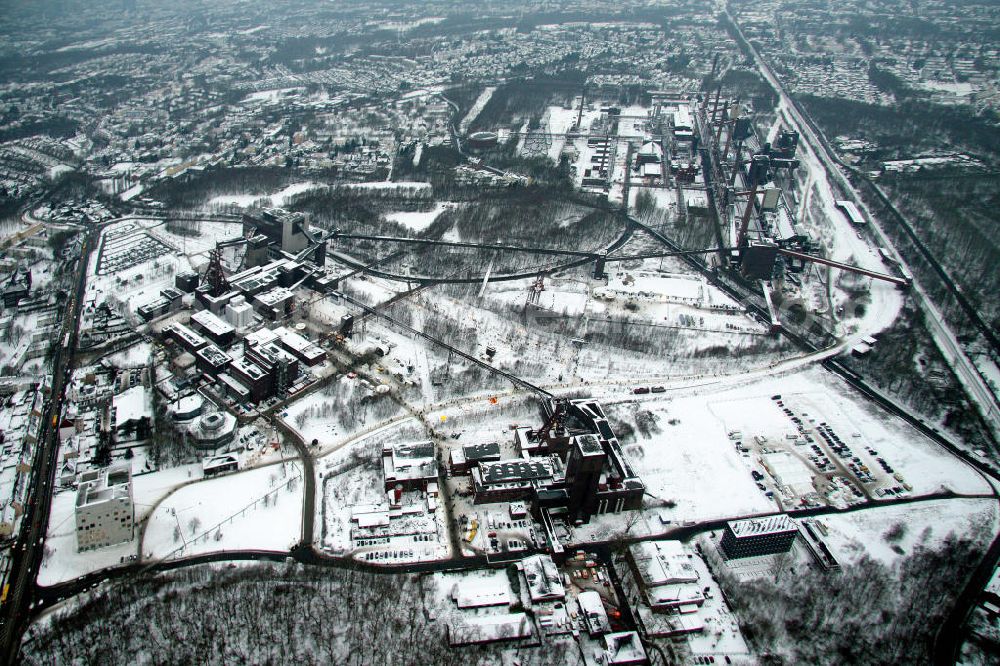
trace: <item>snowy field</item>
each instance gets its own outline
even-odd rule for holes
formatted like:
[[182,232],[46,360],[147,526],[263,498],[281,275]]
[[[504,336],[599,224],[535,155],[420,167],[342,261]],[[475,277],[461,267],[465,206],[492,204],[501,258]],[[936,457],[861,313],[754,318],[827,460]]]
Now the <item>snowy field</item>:
[[114,367],[121,369],[144,367],[150,363],[153,355],[153,348],[151,343],[147,342],[140,342],[108,356],[103,359]]
[[[557,314],[578,315],[585,311],[590,300],[589,285],[581,281],[548,279],[545,285],[545,290],[538,295],[538,306]],[[490,303],[517,306],[524,306],[529,288],[535,283],[534,279],[488,283],[483,292],[484,296]]]
[[304,398],[289,405],[280,417],[288,426],[294,428],[307,443],[316,438],[321,446],[326,446],[341,436],[341,413],[335,407],[340,395],[349,391],[346,385],[349,380],[344,377],[327,387],[307,394]]
[[120,565],[130,557],[137,554],[137,543],[133,541],[81,553],[77,552],[75,513],[76,492],[69,491],[55,494],[52,500],[49,522],[45,545],[45,553],[38,575],[38,585],[49,586],[68,581],[93,572]]
[[344,375],[325,387],[309,393],[290,405],[279,417],[290,427],[297,431],[306,443],[316,439],[323,450],[371,426],[385,421],[398,415],[400,411],[398,404],[388,397],[373,399],[376,394],[373,385],[360,377],[352,379]]
[[946,490],[967,494],[988,493],[991,488],[978,473],[913,430],[908,425],[881,411],[850,390],[846,385],[822,370],[815,368],[776,380],[769,380],[715,396],[710,401],[710,410],[726,431],[742,431],[745,438],[759,433],[774,438],[784,437],[789,429],[794,427],[770,399],[771,394],[780,394],[786,404],[820,422],[825,422],[842,436],[852,450],[863,451],[865,445],[872,447],[911,483],[914,495]]
[[642,406],[656,415],[658,431],[645,438],[637,429],[635,443],[626,444],[624,449],[637,473],[646,485],[648,492],[661,500],[676,502],[675,508],[661,508],[657,510],[662,520],[676,524],[685,521],[702,521],[724,517],[777,511],[775,503],[767,500],[759,491],[727,435],[726,427],[710,410],[707,396],[677,398],[670,403],[655,403]]
[[624,448],[652,495],[678,503],[674,509],[658,509],[661,517],[677,522],[781,510],[760,492],[728,433],[740,432],[744,439],[759,435],[774,440],[784,439],[794,428],[770,396],[781,393],[786,404],[793,404],[846,435],[853,451],[864,448],[850,435],[859,434],[857,439],[878,450],[880,455],[908,480],[917,495],[946,490],[967,494],[990,493],[990,487],[978,473],[899,421],[877,410],[820,369],[811,369],[796,374],[751,383],[717,392],[688,395],[672,399],[644,401],[641,406],[655,415],[657,424],[647,436],[637,428],[635,441]]
[[302,183],[295,183],[271,194],[228,194],[216,196],[209,200],[208,205],[217,207],[222,206],[235,206],[244,208],[257,206],[258,207],[283,207],[295,196],[316,188],[324,187],[324,185],[313,182],[304,182]]
[[303,492],[302,467],[294,461],[224,476],[185,486],[159,504],[146,527],[142,548],[145,557],[158,559],[237,550],[257,550],[286,551],[298,541],[301,533]]
[[[75,504],[77,493],[71,490],[54,494],[50,515],[46,543],[46,554],[39,572],[39,585],[51,585],[67,581],[92,572],[126,563],[129,557],[138,554],[136,541],[78,554],[75,531]],[[196,464],[177,467],[158,472],[133,476],[133,495],[136,523],[141,522],[158,500],[182,485],[201,478],[201,466]],[[133,461],[133,468],[138,468],[138,456]]]
[[[523,311],[532,279],[486,285],[478,308],[460,300],[443,297],[440,293],[425,292],[410,302],[476,326],[480,342],[497,347],[497,363],[506,370],[508,362],[521,364],[518,375],[547,382],[561,382],[558,375],[573,376],[592,382],[622,377],[663,377],[718,369],[728,373],[770,364],[780,352],[781,343],[764,338],[765,329],[724,296],[696,277],[673,273],[669,283],[676,282],[704,299],[696,302],[661,302],[659,295],[654,298],[606,298],[607,288],[593,288],[590,279],[571,277],[547,279],[538,300],[538,308],[522,317],[512,315],[511,310]],[[576,336],[586,337],[590,327],[581,324],[581,315],[601,326],[629,326],[629,333],[638,338],[646,337],[650,353],[639,353],[592,343],[581,346],[567,343]],[[723,360],[713,355],[724,346],[732,354]],[[712,354],[698,355],[700,350],[714,350]],[[538,362],[539,372],[532,368]],[[738,353],[745,348],[751,353]]]
[[133,498],[137,523],[148,517],[149,512],[154,509],[158,501],[180,487],[187,484],[203,479],[201,463],[196,463],[179,466],[152,473],[135,475],[136,466],[133,462]]
[[[843,562],[855,562],[866,555],[889,565],[895,564],[903,555],[910,555],[917,546],[938,547],[951,534],[961,537],[972,538],[985,549],[1000,528],[1000,518],[996,501],[989,499],[968,499],[960,498],[872,508],[843,514],[826,516],[817,519],[829,532],[823,538],[836,557]],[[898,537],[889,530],[900,524],[902,529]]]
[[483,91],[469,110],[466,115],[459,124],[459,133],[463,134],[467,133],[469,126],[478,116],[489,101],[497,88],[494,86],[487,86]]
[[388,280],[361,275],[344,281],[342,285],[342,290],[364,302],[370,306],[374,306],[390,299],[405,288],[405,284]]
[[429,211],[413,211],[393,212],[386,215],[387,220],[403,225],[413,231],[419,232],[428,228],[437,218],[442,212],[455,205],[449,202],[436,202],[433,208]]
[[242,235],[242,223],[234,223],[197,221],[194,228],[200,233],[196,236],[189,236],[175,233],[169,229],[167,224],[151,221],[143,222],[150,234],[171,246],[178,248],[190,259],[193,266],[200,266],[207,263],[209,251],[215,249],[217,243],[237,238]]

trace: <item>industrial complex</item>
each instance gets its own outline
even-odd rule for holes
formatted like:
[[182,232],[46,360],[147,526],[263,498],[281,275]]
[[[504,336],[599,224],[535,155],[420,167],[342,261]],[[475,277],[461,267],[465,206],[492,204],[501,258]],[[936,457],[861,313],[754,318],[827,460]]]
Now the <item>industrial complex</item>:
[[[134,2],[68,15],[72,2],[10,8],[0,123],[0,662],[23,663],[214,663],[355,662],[621,665],[818,663],[987,663],[1000,649],[1000,530],[996,307],[967,283],[973,273],[990,290],[991,232],[981,202],[993,200],[995,164],[987,130],[996,103],[994,11],[971,2],[965,18],[936,6],[640,2],[485,6],[298,2],[279,8],[220,0],[208,7]],[[964,20],[986,37],[968,45],[954,37]],[[890,36],[885,16],[908,16]]]

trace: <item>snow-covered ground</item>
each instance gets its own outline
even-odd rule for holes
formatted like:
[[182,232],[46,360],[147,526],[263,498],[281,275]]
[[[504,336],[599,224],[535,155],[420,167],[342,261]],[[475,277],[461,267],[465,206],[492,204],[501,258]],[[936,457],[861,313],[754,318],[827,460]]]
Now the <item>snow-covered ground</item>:
[[75,513],[76,491],[66,491],[53,496],[45,545],[45,554],[38,573],[38,584],[45,586],[55,585],[100,570],[120,565],[130,557],[137,554],[137,543],[133,541],[81,553],[77,551]]
[[991,487],[977,472],[904,424],[863,400],[836,379],[819,369],[810,369],[790,375],[761,380],[721,391],[707,387],[704,392],[666,399],[643,401],[640,407],[655,414],[657,431],[645,436],[637,430],[635,442],[624,447],[637,472],[655,497],[676,502],[676,507],[656,509],[663,519],[675,522],[781,510],[764,496],[750,475],[750,463],[737,449],[729,433],[740,432],[743,440],[759,436],[777,442],[796,429],[770,396],[780,393],[784,402],[817,421],[828,423],[857,454],[869,445],[908,481],[916,495],[946,490],[967,494],[989,493]]
[[[603,383],[616,380],[625,383],[648,379],[710,373],[728,374],[769,366],[786,354],[779,341],[765,341],[761,336],[761,327],[740,311],[709,310],[681,303],[639,302],[635,311],[624,306],[626,301],[614,302],[588,297],[587,281],[569,278],[547,280],[539,301],[540,309],[525,317],[511,316],[511,309],[524,310],[529,280],[489,284],[480,305],[427,290],[409,301],[416,328],[424,328],[431,318],[446,318],[475,328],[480,350],[467,343],[455,344],[467,352],[480,354],[487,344],[498,350],[492,365],[548,386],[577,382]],[[598,327],[614,333],[612,326],[621,326],[640,339],[647,338],[646,352],[630,351],[596,341],[581,344],[579,340]],[[556,332],[564,323],[577,331]],[[713,348],[713,354],[697,355],[698,350]],[[720,349],[728,349],[728,357],[718,356]],[[586,313],[583,319],[572,315]]]
[[181,486],[203,479],[201,464],[196,463],[179,466],[155,472],[133,476],[133,501],[135,505],[136,523],[143,521],[155,507],[158,501]]
[[[446,559],[450,554],[446,515],[440,499],[428,499],[422,491],[407,491],[402,495],[400,508],[392,509],[385,492],[381,450],[384,445],[421,440],[426,434],[414,419],[405,418],[353,438],[317,461],[317,528],[318,546],[326,551],[338,554],[350,554],[357,559],[376,564],[393,564]],[[386,524],[362,528],[357,519],[359,515],[377,515],[386,519]]]
[[[950,534],[975,540],[981,547],[987,547],[1000,528],[1000,515],[996,501],[989,499],[961,499],[939,500],[892,506],[870,508],[843,514],[826,516],[816,519],[829,531],[823,538],[834,554],[842,562],[854,562],[866,555],[890,565],[920,546],[931,548],[938,547]],[[889,531],[899,524],[898,537]]]
[[432,189],[431,183],[418,181],[372,181],[374,182],[350,183],[346,183],[342,186],[351,189],[367,190],[370,189],[395,189],[401,193],[429,193]]
[[361,378],[350,378],[342,376],[325,387],[310,393],[290,405],[280,416],[287,425],[298,432],[304,441],[318,440],[321,449],[326,449],[371,425],[395,416],[399,413],[398,405],[389,398],[379,398],[377,408],[372,405],[372,399],[376,394],[374,385]]
[[413,211],[393,212],[386,215],[386,218],[390,221],[398,223],[414,231],[423,231],[431,225],[443,211],[455,205],[448,202],[437,202],[433,208],[429,211]]
[[123,350],[107,356],[105,360],[114,367],[122,369],[143,367],[149,364],[152,358],[153,349],[151,343],[147,342],[139,342]]
[[157,559],[234,550],[257,550],[286,551],[298,541],[301,535],[303,490],[302,467],[293,461],[220,477],[185,486],[160,503],[146,525],[142,547],[143,557]]
[[305,182],[292,184],[276,192],[269,194],[230,194],[214,196],[208,203],[209,206],[236,206],[240,207],[263,206],[273,206],[280,207],[286,205],[290,198],[315,188],[323,187],[323,185],[313,182]]
[[242,235],[242,224],[238,222],[232,223],[199,221],[194,228],[200,233],[196,236],[190,236],[173,233],[166,224],[152,221],[142,222],[151,235],[171,246],[179,249],[190,258],[193,266],[198,266],[207,263],[209,251],[215,249],[217,243],[238,238]]
[[463,135],[467,132],[470,125],[478,116],[489,101],[497,88],[494,86],[488,86],[483,91],[469,110],[464,118],[460,122],[458,132]]
[[[809,189],[803,197],[810,202],[804,225],[816,237],[824,240],[829,251],[827,256],[832,259],[853,264],[880,273],[889,272],[878,253],[878,248],[865,239],[864,234],[850,224],[834,203],[842,196],[833,189],[824,166],[807,141],[801,141],[797,155],[803,167],[802,172]],[[839,291],[836,297],[837,305],[844,308],[844,334],[850,335],[848,342],[852,345],[867,335],[876,334],[891,325],[897,317],[903,301],[902,293],[890,283],[865,279],[871,284],[868,294],[871,301],[865,305],[863,315],[845,293]],[[786,125],[795,126],[791,121],[783,98],[778,107],[778,114],[784,117]]]
[[[39,585],[52,585],[70,580],[103,569],[127,563],[130,556],[138,554],[138,543],[134,540],[126,543],[82,553],[77,552],[75,513],[75,505],[77,494],[73,489],[54,494],[51,508],[45,548],[46,553],[39,571]],[[187,483],[201,479],[201,465],[185,465],[158,472],[133,476],[133,496],[136,524],[140,523],[159,500],[175,489]]]
[[371,306],[384,302],[405,289],[405,285],[398,282],[391,282],[385,279],[369,277],[362,275],[344,281],[343,285],[345,293],[349,292]]
[[710,409],[710,399],[707,395],[642,406],[656,415],[659,431],[647,438],[637,431],[637,443],[626,445],[624,449],[650,494],[659,499],[676,503],[676,507],[656,509],[662,520],[677,523],[776,511],[776,505],[760,492],[728,437],[726,425]]
[[264,90],[252,93],[243,99],[246,102],[272,102],[278,100],[285,94],[300,89],[298,88],[291,87],[285,88]]

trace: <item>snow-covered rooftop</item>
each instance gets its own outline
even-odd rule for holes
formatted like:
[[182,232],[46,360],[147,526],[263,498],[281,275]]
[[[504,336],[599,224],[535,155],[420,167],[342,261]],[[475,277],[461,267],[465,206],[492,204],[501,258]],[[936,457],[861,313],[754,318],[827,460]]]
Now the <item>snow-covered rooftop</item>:
[[456,584],[452,592],[452,597],[456,602],[459,608],[475,608],[479,607],[509,605],[512,599],[508,583],[505,578],[495,577],[484,577],[464,578]]
[[643,542],[632,545],[630,549],[633,560],[644,584],[648,587],[652,587],[675,583],[686,583],[698,581],[697,574],[683,545],[677,541],[661,541],[659,542]]
[[531,621],[523,612],[497,615],[489,615],[465,618],[452,624],[448,628],[450,644],[454,646],[522,638],[531,636]]
[[535,602],[549,600],[562,599],[565,595],[565,590],[560,572],[551,557],[547,555],[540,554],[528,557],[521,561],[531,598]]
[[151,415],[151,406],[146,389],[142,386],[135,386],[113,397],[113,405],[115,409],[116,423],[121,424],[131,420],[137,420],[143,417]]
[[774,534],[792,531],[797,531],[797,527],[785,513],[779,515],[728,522],[727,526],[737,538],[753,536],[759,536],[767,534]]

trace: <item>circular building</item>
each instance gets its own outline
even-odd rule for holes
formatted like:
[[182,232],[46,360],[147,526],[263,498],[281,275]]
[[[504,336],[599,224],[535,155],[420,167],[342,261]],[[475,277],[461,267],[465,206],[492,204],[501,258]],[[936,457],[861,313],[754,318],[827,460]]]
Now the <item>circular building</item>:
[[182,422],[191,420],[202,414],[204,407],[204,398],[200,395],[196,393],[181,398],[171,403],[168,409],[175,421]]
[[467,144],[471,149],[478,150],[488,149],[496,146],[498,142],[498,136],[496,132],[486,131],[479,131],[471,134],[467,137]]
[[203,414],[194,422],[189,431],[190,442],[196,448],[204,450],[214,450],[232,442],[236,433],[237,419],[232,415],[225,412],[213,412]]

